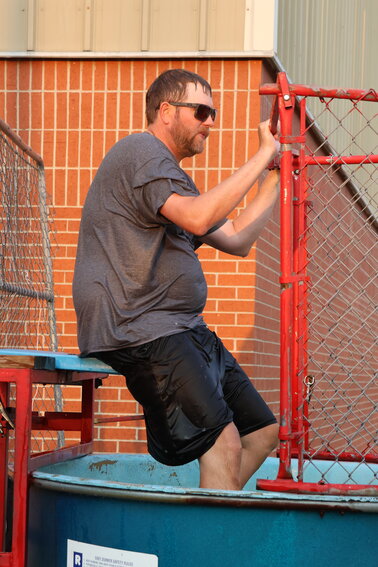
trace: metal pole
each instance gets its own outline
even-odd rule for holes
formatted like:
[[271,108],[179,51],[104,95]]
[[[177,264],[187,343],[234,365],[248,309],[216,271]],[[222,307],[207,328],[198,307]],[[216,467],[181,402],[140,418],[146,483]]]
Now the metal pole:
[[[55,352],[58,348],[58,344],[56,324],[54,297],[52,261],[51,258],[51,248],[49,234],[49,217],[48,213],[46,189],[43,162],[39,166],[39,204],[41,221],[43,252],[43,258],[47,280],[46,284],[47,290],[51,299],[47,303],[51,349]],[[59,412],[63,411],[63,399],[61,386],[55,383],[54,388],[54,398],[55,410]],[[57,444],[58,448],[63,447],[65,443],[64,431],[57,431]]]
[[281,362],[280,379],[281,383],[280,396],[280,464],[278,476],[282,478],[292,478],[291,465],[292,432],[291,421],[291,355],[293,331],[292,311],[293,299],[293,286],[292,282],[293,270],[293,253],[292,202],[293,198],[292,177],[292,147],[287,141],[292,133],[292,121],[294,110],[295,98],[289,94],[287,87],[287,81],[285,73],[280,73],[278,77],[282,91],[279,96],[279,104],[281,131],[281,198],[280,221],[281,279],[280,310],[281,314],[280,323],[280,332],[281,342],[280,346]]

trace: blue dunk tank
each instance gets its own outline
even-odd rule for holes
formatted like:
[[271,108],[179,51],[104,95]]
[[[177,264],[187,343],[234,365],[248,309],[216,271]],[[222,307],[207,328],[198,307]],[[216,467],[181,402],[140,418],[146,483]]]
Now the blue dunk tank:
[[[261,86],[260,93],[273,99],[272,126],[279,116],[281,127],[281,299],[280,444],[277,456],[270,457],[241,492],[198,489],[199,475],[197,462],[181,467],[165,467],[144,454],[93,454],[94,382],[112,371],[97,361],[57,352],[47,238],[38,245],[30,240],[45,230],[17,230],[9,218],[24,218],[28,209],[34,212],[33,223],[46,222],[46,213],[40,210],[41,197],[23,199],[10,188],[13,199],[2,198],[2,222],[23,254],[23,269],[19,273],[13,259],[16,247],[3,245],[2,256],[5,267],[1,281],[0,422],[0,567],[94,567],[98,566],[173,567],[236,565],[240,567],[271,567],[378,566],[378,489],[377,410],[376,287],[377,233],[376,213],[365,179],[373,179],[378,156],[367,152],[351,153],[355,149],[354,112],[358,115],[358,133],[371,126],[378,97],[374,91],[325,89],[289,84],[285,75],[279,72],[276,83]],[[40,159],[1,122],[1,137],[6,139],[8,165],[23,152],[23,167],[13,167],[14,175],[21,175],[29,162],[28,182],[17,186],[42,187],[43,169]],[[64,412],[59,398],[60,386],[69,384],[81,389],[82,405],[78,412]],[[36,412],[34,388],[48,385],[54,393],[54,406]],[[54,445],[35,450],[31,443],[31,432],[57,432]],[[59,434],[78,431],[79,442],[69,446]],[[26,252],[32,248],[44,250],[40,268],[35,269],[36,259]],[[340,146],[339,129],[343,139],[350,136],[352,142]],[[335,151],[336,147],[349,147],[348,155]],[[25,312],[21,319],[12,312]],[[123,415],[120,420],[136,418]]]

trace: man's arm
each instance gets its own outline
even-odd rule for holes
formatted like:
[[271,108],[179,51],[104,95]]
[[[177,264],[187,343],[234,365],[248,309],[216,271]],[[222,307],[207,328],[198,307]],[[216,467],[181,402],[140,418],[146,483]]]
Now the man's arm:
[[186,197],[176,194],[172,194],[160,209],[162,215],[184,229],[198,236],[205,234],[218,222],[229,215],[241,201],[255,183],[268,164],[274,157],[278,151],[278,143],[270,131],[268,120],[258,126],[260,144],[259,149],[255,155],[232,175],[210,190],[198,196]]
[[272,170],[267,175],[265,179],[254,198],[238,216],[234,220],[229,220],[218,229],[206,236],[200,238],[201,241],[217,249],[230,254],[244,257],[247,256],[254,242],[255,242],[270,216],[279,194],[279,182],[280,178],[278,170]]

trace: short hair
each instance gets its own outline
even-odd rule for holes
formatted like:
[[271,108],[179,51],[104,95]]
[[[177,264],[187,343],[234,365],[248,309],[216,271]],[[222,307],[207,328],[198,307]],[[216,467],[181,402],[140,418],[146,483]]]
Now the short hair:
[[188,83],[193,83],[197,86],[199,83],[203,88],[203,90],[211,96],[212,92],[210,84],[204,78],[193,72],[182,69],[172,69],[164,72],[156,78],[149,88],[146,94],[146,116],[148,125],[155,121],[157,111],[160,107],[161,103],[165,101],[180,102],[185,95]]

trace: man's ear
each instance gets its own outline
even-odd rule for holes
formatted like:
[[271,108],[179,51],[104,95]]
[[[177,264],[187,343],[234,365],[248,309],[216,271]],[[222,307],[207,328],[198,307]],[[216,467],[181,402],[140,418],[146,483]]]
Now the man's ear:
[[162,122],[166,125],[167,125],[171,122],[174,111],[175,110],[173,106],[172,106],[167,102],[162,102],[158,110],[159,115]]

